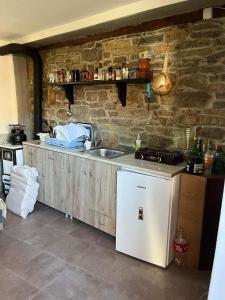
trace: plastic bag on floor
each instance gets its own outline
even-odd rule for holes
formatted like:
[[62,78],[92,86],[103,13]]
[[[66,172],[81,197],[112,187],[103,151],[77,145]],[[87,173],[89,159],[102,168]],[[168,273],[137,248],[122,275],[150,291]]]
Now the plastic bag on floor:
[[26,219],[28,214],[33,211],[36,201],[38,193],[39,185],[37,181],[37,170],[28,166],[16,166],[16,168],[13,168],[11,178],[11,187],[9,192],[6,198],[6,205],[9,210],[25,219]]

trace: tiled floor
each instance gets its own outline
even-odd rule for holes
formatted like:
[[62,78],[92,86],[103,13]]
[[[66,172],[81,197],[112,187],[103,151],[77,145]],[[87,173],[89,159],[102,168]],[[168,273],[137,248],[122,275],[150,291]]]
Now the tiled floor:
[[148,264],[119,253],[114,250],[115,239],[78,221],[65,219],[63,214],[39,203],[26,221],[9,212],[3,231],[0,235],[0,300],[24,300],[28,299],[37,300],[65,300],[69,299],[80,300],[99,300],[103,299],[110,300],[146,299],[151,300],[206,300],[210,275],[209,272],[202,272],[179,269],[172,265],[166,270]]

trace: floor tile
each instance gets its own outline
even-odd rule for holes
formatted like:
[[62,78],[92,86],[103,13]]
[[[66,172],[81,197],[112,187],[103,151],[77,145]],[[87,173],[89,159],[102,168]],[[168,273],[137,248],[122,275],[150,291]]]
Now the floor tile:
[[63,235],[65,236],[59,238],[56,242],[46,247],[46,251],[59,258],[63,260],[67,263],[73,264],[79,266],[86,254],[87,250],[91,247],[90,244],[86,242],[79,239],[74,238],[69,235]]
[[72,233],[71,231],[71,236],[75,237],[76,238],[80,239],[84,241],[86,241],[92,244],[96,243],[98,239],[102,236],[102,232],[101,231],[90,226],[86,224],[80,222],[80,223]]
[[14,272],[18,274],[20,274],[23,270],[26,263],[33,259],[35,257],[39,254],[40,254],[40,250],[27,244],[22,241],[16,239],[7,246],[6,244],[4,248],[5,249],[1,249],[0,261],[1,265],[3,265]]
[[43,287],[44,286],[55,279],[56,278],[65,270],[65,264],[61,261],[60,261],[53,256],[47,253],[43,252],[37,256],[26,264],[22,273],[20,274],[22,278],[23,278],[31,283],[35,286],[39,288]]
[[3,267],[0,267],[5,269],[1,271],[0,276],[0,283],[1,281],[0,288],[0,295],[1,299],[22,300],[28,300],[30,297],[38,292],[38,289],[34,287],[34,286],[27,282],[22,279],[9,270]]
[[44,250],[51,246],[55,243],[58,242],[59,239],[64,237],[65,236],[64,232],[61,231],[49,225],[46,225],[42,227],[37,231],[36,231],[34,235],[31,235],[25,239],[25,242],[33,246],[41,249]]

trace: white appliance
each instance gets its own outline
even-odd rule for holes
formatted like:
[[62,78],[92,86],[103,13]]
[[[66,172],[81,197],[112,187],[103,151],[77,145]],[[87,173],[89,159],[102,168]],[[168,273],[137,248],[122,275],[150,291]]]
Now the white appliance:
[[4,192],[6,194],[8,194],[10,187],[10,183],[11,179],[10,177],[12,170],[12,166],[15,165],[23,165],[23,149],[22,145],[16,145],[6,144],[4,145],[0,145],[1,150],[2,164],[2,180]]
[[208,300],[220,300],[225,299],[225,286],[224,282],[225,272],[225,191],[223,195],[223,200],[221,210],[219,227],[218,231],[216,248],[213,266],[210,285],[209,292]]
[[116,237],[116,250],[153,264],[166,268],[173,258],[173,250],[172,246],[176,230],[177,217],[179,193],[180,179],[180,174],[172,178],[167,178],[145,175],[125,170],[119,170],[117,174],[117,214]]

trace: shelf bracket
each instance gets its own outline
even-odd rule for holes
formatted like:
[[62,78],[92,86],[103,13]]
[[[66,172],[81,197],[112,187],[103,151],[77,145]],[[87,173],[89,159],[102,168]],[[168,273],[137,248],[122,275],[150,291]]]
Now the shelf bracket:
[[120,82],[116,83],[116,84],[118,92],[118,97],[122,105],[122,106],[126,106],[126,102],[127,90],[127,82]]
[[73,85],[62,85],[63,88],[65,92],[65,96],[67,100],[68,100],[70,104],[74,104],[74,96],[75,98],[74,92]]

